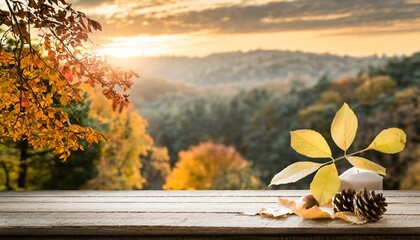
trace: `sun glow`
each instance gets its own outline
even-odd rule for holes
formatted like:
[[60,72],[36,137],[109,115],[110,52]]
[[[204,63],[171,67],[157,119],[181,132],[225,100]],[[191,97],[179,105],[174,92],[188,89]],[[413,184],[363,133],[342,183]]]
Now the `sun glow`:
[[106,44],[101,48],[97,50],[97,53],[114,57],[119,58],[126,58],[140,56],[157,56],[168,55],[172,53],[175,49],[184,43],[185,37],[181,35],[160,35],[158,36],[148,36],[126,37],[117,37],[108,39],[111,43]]

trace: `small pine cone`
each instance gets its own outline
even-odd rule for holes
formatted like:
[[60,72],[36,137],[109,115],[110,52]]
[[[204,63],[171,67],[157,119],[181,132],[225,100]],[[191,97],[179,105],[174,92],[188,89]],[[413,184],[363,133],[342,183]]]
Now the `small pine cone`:
[[334,212],[344,212],[342,211],[350,212],[354,212],[354,208],[353,203],[356,193],[355,190],[348,188],[350,189],[344,189],[340,192],[335,194],[332,201],[333,203],[333,208]]
[[387,207],[386,199],[384,198],[382,193],[376,194],[372,189],[369,193],[365,187],[357,193],[354,200],[354,210],[358,217],[369,222],[374,222],[378,221],[386,211],[386,205]]

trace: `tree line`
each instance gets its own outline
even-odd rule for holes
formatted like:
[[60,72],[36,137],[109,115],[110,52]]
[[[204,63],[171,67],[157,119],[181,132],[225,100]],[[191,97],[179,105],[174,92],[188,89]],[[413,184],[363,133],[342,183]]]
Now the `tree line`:
[[[261,89],[255,89],[226,97],[169,97],[149,105],[142,113],[150,121],[150,132],[157,144],[167,147],[171,158],[171,165],[175,166],[178,160],[178,153],[202,142],[210,141],[235,147],[242,156],[247,159],[262,181],[263,185],[267,185],[274,174],[293,162],[305,160],[291,150],[289,131],[304,128],[318,129],[331,142],[329,127],[336,111],[345,102],[349,103],[359,118],[359,130],[357,142],[361,147],[369,143],[381,129],[393,126],[401,128],[408,134],[407,149],[400,154],[384,157],[374,153],[365,153],[367,157],[387,167],[389,173],[385,178],[384,186],[389,189],[410,188],[419,188],[418,175],[412,168],[419,169],[420,137],[420,110],[418,106],[420,99],[420,52],[411,56],[400,59],[392,59],[386,64],[380,67],[372,67],[356,76],[330,80],[325,77],[321,78],[314,87],[302,89],[296,88],[285,94]],[[291,188],[307,188],[309,180],[286,186]],[[339,169],[347,167],[338,165]]]

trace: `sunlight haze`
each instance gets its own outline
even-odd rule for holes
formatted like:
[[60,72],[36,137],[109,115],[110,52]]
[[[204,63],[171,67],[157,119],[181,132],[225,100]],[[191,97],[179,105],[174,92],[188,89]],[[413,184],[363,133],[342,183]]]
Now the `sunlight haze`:
[[76,7],[98,21],[103,25],[103,32],[95,34],[97,41],[101,46],[98,52],[119,58],[142,56],[205,56],[213,53],[265,49],[286,50],[356,56],[381,55],[408,55],[418,50],[417,42],[420,37],[420,1],[406,1],[400,0],[388,1],[302,1],[244,0],[209,1],[199,0],[149,0],[145,1],[123,0],[96,0],[92,1],[72,0]]

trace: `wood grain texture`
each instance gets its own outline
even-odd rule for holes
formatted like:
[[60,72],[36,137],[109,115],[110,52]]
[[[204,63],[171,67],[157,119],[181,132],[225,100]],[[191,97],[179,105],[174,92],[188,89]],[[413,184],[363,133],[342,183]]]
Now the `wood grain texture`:
[[[340,220],[305,220],[295,216],[274,219],[257,216],[244,216],[240,212],[257,212],[260,208],[276,206],[277,197],[281,196],[296,200],[309,191],[295,190],[293,191],[38,191],[16,192],[0,192],[0,234],[13,240],[12,236],[18,236],[24,239],[34,239],[38,236],[47,235],[54,239],[69,239],[65,236],[83,236],[87,239],[99,239],[94,236],[112,236],[116,238],[124,235],[128,239],[157,239],[158,235],[168,239],[222,239],[226,237],[241,236],[245,239],[339,239],[363,239],[362,236],[370,236],[370,239],[416,239],[420,234],[420,191],[384,191],[389,204],[387,213],[380,222],[362,225],[353,225]],[[340,236],[347,236],[347,238],[337,238]],[[404,238],[396,238],[403,234]]]
[[[414,235],[368,235],[364,234],[350,235],[327,235],[305,234],[307,235],[296,234],[290,235],[286,234],[276,235],[272,234],[268,235],[228,235],[230,236],[222,235],[194,235],[190,234],[188,235],[145,235],[141,236],[137,235],[133,236],[77,236],[77,240],[116,240],[114,239],[123,240],[171,240],[175,239],[184,240],[222,240],[226,239],[231,240],[297,240],[295,239],[304,240],[367,240],[418,240],[420,236]],[[0,236],[0,240],[42,240],[47,239],[43,236]],[[68,236],[56,235],[51,237],[51,239],[58,240],[74,240],[75,236]]]
[[[239,191],[235,190],[215,190],[207,191],[203,190],[193,191],[182,191],[175,190],[171,191],[155,190],[137,190],[125,191],[121,190],[115,191],[102,191],[88,190],[66,191],[61,191],[53,190],[51,191],[39,190],[37,191],[6,191],[0,192],[0,196],[28,196],[33,197],[44,196],[48,197],[55,196],[82,197],[103,197],[107,196],[112,197],[132,197],[136,196],[141,197],[149,197],[147,196],[162,197],[185,196],[190,197],[195,196],[204,197],[202,196],[215,197],[252,197],[250,196],[274,197],[283,196],[288,197],[292,196],[299,197],[310,192],[309,190],[243,190]],[[420,191],[405,190],[407,191],[399,190],[387,190],[389,191],[384,191],[386,196],[391,197],[420,197]]]
[[[121,196],[110,197],[112,196],[96,197],[92,196],[88,197],[82,196],[78,197],[66,196],[49,196],[51,197],[41,196],[28,197],[20,196],[0,196],[0,203],[95,203],[99,202],[106,203],[273,203],[277,202],[277,197],[273,196],[263,197],[265,196],[256,197],[252,196],[240,197],[227,196],[223,197],[205,196],[170,196],[166,197],[158,196],[147,196],[143,197],[137,196],[133,197],[129,196],[125,197]],[[387,203],[420,204],[420,197],[394,197],[386,196]],[[300,197],[292,196],[286,196],[287,199],[298,201]]]
[[[94,213],[99,212],[124,212],[147,213],[230,213],[253,212],[257,212],[261,209],[267,207],[276,207],[278,203],[225,203],[221,202],[195,203],[137,203],[133,202],[127,203],[102,203],[104,202],[75,203],[71,202],[61,203],[53,202],[55,203],[0,203],[0,213],[9,212],[34,212],[34,207],[36,207],[36,212],[90,212]],[[420,215],[420,204],[410,204],[390,203],[386,214]]]

